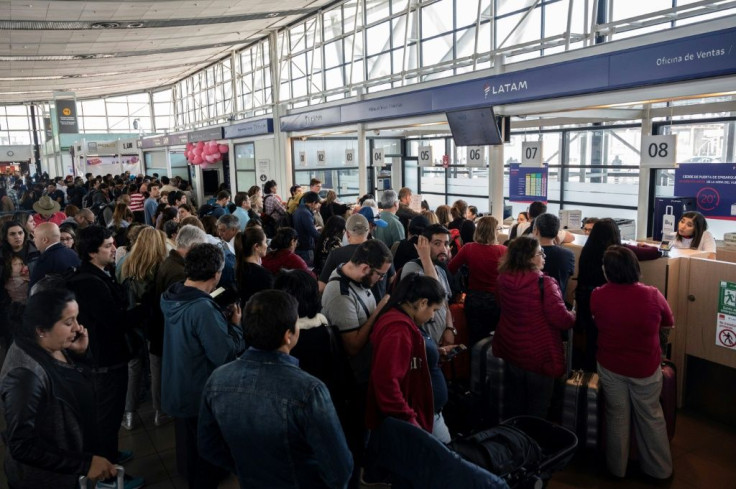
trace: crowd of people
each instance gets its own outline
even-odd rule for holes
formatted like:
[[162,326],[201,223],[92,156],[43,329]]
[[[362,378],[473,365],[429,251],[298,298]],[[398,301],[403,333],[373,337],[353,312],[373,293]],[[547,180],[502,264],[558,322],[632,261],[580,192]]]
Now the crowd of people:
[[[126,175],[48,180],[10,179],[4,189],[0,259],[3,366],[0,376],[0,396],[6,421],[6,472],[10,488],[74,487],[80,474],[98,481],[98,487],[114,487],[115,465],[135,455],[118,449],[118,428],[135,429],[141,393],[150,388],[156,427],[174,421],[178,469],[194,488],[214,487],[231,472],[237,474],[242,487],[358,487],[366,460],[366,437],[388,417],[403,420],[447,443],[451,435],[442,415],[449,391],[440,365],[458,345],[449,302],[464,299],[470,346],[494,333],[493,353],[508,363],[510,413],[549,417],[555,381],[567,374],[562,332],[575,327],[588,336],[581,364],[600,373],[606,393],[608,464],[614,474],[625,472],[630,405],[639,431],[653,442],[641,447],[643,469],[653,477],[666,478],[673,471],[661,413],[654,404],[661,386],[659,334],[674,322],[666,302],[657,289],[640,284],[638,260],[657,258],[655,247],[623,246],[612,219],[587,220],[575,295],[576,311],[565,301],[567,284],[576,269],[574,255],[561,244],[573,239],[540,201],[520,216],[505,245],[498,242],[499,222],[460,200],[432,211],[410,208],[412,189],[384,190],[379,200],[367,194],[352,206],[339,201],[333,191],[320,198],[321,182],[313,178],[306,191],[296,184],[284,202],[274,181],[233,195],[223,186],[211,200],[196,206],[189,183],[180,178]],[[676,240],[684,247],[711,246],[704,218],[690,212],[681,219]],[[142,487],[143,479],[126,473],[126,489]],[[614,306],[623,302],[641,312],[634,315]]]

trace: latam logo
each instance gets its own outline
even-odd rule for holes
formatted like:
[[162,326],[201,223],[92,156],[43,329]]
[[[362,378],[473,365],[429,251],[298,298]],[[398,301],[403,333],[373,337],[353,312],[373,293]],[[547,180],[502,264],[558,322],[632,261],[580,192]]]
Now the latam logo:
[[488,98],[489,95],[498,95],[513,92],[528,90],[527,80],[520,80],[520,81],[508,83],[493,85],[487,82],[486,83],[483,88],[484,94],[484,98]]

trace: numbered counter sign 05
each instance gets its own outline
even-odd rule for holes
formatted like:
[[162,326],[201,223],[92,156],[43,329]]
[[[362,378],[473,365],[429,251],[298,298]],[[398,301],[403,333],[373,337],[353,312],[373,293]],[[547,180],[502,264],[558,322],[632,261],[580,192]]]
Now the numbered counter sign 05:
[[418,149],[418,167],[429,167],[433,166],[433,154],[431,146],[420,146]]
[[384,166],[384,149],[382,148],[374,148],[372,151],[372,155],[371,157],[373,166]]
[[521,165],[526,167],[530,166],[537,167],[542,167],[542,141],[531,141],[529,142],[522,142],[522,154]]
[[664,167],[673,166],[676,162],[676,143],[677,139],[676,135],[659,135],[655,136],[643,136],[641,150],[641,166],[660,166]]
[[317,151],[317,166],[326,166],[326,155],[325,151],[321,150],[322,151]]
[[345,152],[345,166],[351,166],[355,165],[355,150],[353,149],[347,149]]
[[485,146],[468,146],[466,150],[466,158],[467,166],[472,167],[485,167]]

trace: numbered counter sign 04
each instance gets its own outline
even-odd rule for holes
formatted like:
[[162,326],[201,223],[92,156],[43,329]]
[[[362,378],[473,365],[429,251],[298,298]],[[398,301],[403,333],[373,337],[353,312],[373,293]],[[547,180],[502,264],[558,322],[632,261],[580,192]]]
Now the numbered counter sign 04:
[[643,136],[641,150],[641,166],[662,167],[673,166],[676,162],[676,143],[677,139],[676,135],[658,135],[654,136]]
[[418,149],[418,167],[429,167],[433,166],[433,154],[431,146],[420,146]]
[[351,166],[355,165],[356,161],[355,160],[355,150],[353,149],[347,149],[345,152],[345,166]]
[[466,162],[467,166],[472,167],[485,167],[485,146],[468,146],[466,150]]
[[325,151],[321,150],[317,152],[317,166],[326,166],[326,155]]
[[380,167],[380,166],[384,166],[384,149],[382,148],[375,148],[372,150],[372,154],[371,158],[373,166]]
[[522,142],[522,154],[521,165],[524,166],[542,167],[542,141],[531,141],[529,142]]
[[299,160],[299,166],[306,167],[307,165],[306,152],[302,151],[300,151],[298,156]]

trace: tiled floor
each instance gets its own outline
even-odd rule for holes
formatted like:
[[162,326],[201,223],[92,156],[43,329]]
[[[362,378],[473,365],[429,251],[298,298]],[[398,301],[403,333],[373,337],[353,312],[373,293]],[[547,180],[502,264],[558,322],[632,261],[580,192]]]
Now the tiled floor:
[[[693,414],[679,412],[677,420],[676,435],[672,443],[675,473],[671,481],[655,485],[672,489],[736,489],[736,431]],[[187,482],[176,472],[174,432],[173,422],[158,428],[153,423],[153,410],[148,402],[138,411],[137,428],[130,432],[120,429],[120,448],[134,450],[134,458],[125,464],[126,472],[146,478],[146,489],[187,489]],[[548,486],[549,489],[563,489],[580,488],[603,489],[615,488],[638,489],[654,486],[636,474],[623,480],[615,480],[607,475],[603,464],[597,460],[578,456],[565,470],[555,474]],[[234,489],[239,486],[234,476],[220,485],[220,489]],[[6,488],[4,473],[0,479],[0,488]],[[4,456],[5,447],[0,443],[0,456]]]

